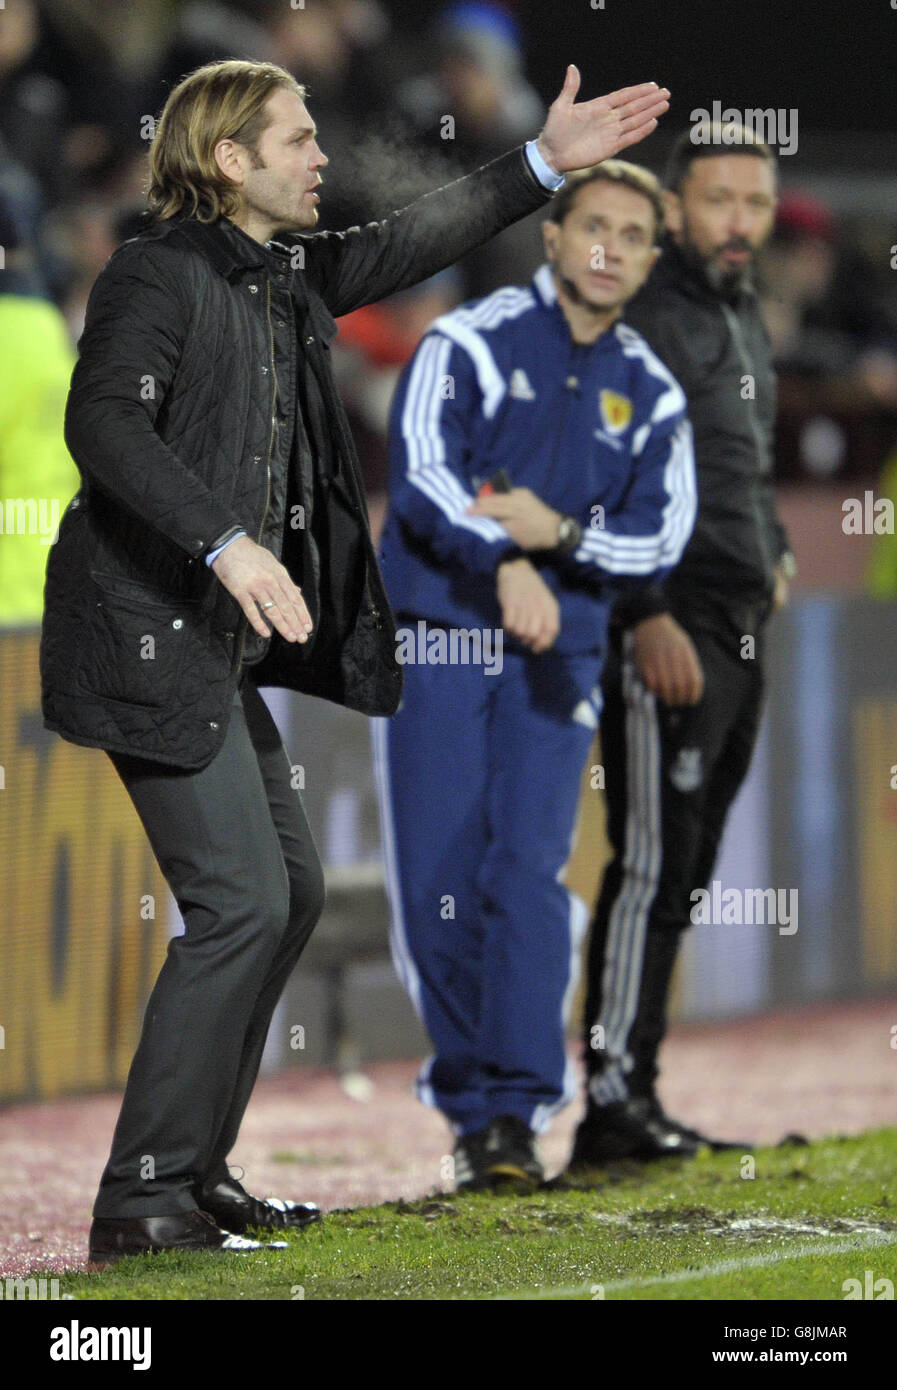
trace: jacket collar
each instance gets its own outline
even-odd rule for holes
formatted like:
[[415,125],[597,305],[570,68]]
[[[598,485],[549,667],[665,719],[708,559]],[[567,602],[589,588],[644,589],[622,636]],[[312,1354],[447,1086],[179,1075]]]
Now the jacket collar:
[[209,224],[199,222],[196,218],[183,216],[171,219],[153,228],[150,234],[158,236],[181,235],[196,249],[227,279],[240,269],[265,268],[286,273],[291,294],[302,323],[309,312],[313,314],[317,331],[328,346],[338,332],[336,323],[324,304],[319,300],[310,306],[305,277],[292,271],[290,247],[274,240],[263,247],[225,217]]
[[537,270],[531,279],[538,300],[546,307],[551,307],[557,305],[557,294],[549,262],[544,262]]
[[215,269],[228,279],[236,270],[270,266],[276,262],[279,268],[281,258],[287,254],[285,248],[279,248],[277,243],[269,243],[268,247],[262,246],[227,218],[219,218],[215,223],[203,223],[194,217],[181,216],[170,220],[166,231],[177,231],[208,259]]
[[[565,341],[574,342],[571,329],[558,299],[556,287],[550,264],[546,261],[537,270],[531,279],[537,302],[552,313],[558,331],[563,337]],[[615,332],[617,325],[621,321],[622,315],[591,344],[578,344],[578,346],[589,346],[597,350],[603,350],[607,345],[615,340]]]

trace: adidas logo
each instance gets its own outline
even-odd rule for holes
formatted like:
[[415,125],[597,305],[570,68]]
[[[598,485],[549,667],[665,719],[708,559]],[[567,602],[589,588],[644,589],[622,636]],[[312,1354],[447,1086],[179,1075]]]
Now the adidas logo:
[[573,721],[591,729],[596,729],[598,725],[597,715],[594,707],[587,699],[581,699],[573,711],[572,718]]
[[535,393],[523,369],[513,369],[509,384],[509,395],[514,399],[535,400]]

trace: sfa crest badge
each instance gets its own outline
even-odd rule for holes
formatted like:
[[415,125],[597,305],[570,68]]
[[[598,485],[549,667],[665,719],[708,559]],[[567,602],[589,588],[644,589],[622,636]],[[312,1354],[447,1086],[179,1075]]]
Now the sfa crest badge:
[[612,435],[619,435],[623,433],[631,422],[633,411],[633,404],[628,398],[611,390],[602,389],[599,394],[599,400],[602,419],[606,431]]

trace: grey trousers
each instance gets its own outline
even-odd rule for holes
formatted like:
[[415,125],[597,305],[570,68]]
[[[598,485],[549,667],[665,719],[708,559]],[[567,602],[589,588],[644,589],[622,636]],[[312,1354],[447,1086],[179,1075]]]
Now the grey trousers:
[[290,762],[273,719],[253,682],[244,677],[237,691],[225,743],[210,765],[196,773],[117,753],[108,753],[136,808],[184,920],[184,934],[174,937],[146,1009],[142,1035],[131,1066],[109,1158],[94,1206],[94,1217],[147,1217],[196,1210],[199,1190],[228,1176],[226,1158],[234,1144],[257,1075],[273,1010],[324,905],[323,873],[298,790],[291,786]]

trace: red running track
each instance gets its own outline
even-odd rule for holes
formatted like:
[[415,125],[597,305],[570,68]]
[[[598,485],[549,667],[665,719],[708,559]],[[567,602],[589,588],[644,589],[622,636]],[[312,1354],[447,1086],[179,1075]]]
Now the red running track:
[[[891,1047],[893,1026],[897,1025],[897,999],[811,1008],[719,1025],[683,1027],[671,1034],[664,1051],[663,1101],[672,1114],[722,1137],[772,1143],[795,1130],[812,1138],[897,1124],[897,1051]],[[324,1209],[421,1196],[442,1186],[441,1161],[452,1149],[449,1131],[439,1115],[420,1104],[411,1091],[414,1063],[376,1063],[367,1070],[374,1092],[366,1102],[349,1098],[335,1073],[295,1069],[258,1083],[231,1164],[245,1169],[245,1184],[252,1193],[317,1201]],[[57,1272],[84,1267],[91,1208],[118,1112],[119,1095],[107,1094],[0,1108],[0,1277],[35,1269]],[[549,1174],[563,1165],[580,1108],[570,1105],[541,1143]]]

